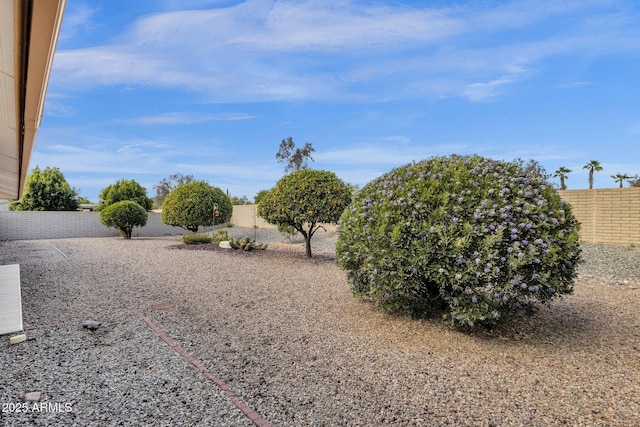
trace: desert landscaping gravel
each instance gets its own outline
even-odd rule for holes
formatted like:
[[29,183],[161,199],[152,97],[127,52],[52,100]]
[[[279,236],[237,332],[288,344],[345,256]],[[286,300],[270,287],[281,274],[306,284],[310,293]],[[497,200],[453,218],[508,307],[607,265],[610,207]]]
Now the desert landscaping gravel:
[[[185,251],[178,236],[158,238],[95,238],[0,242],[0,264],[20,263],[26,342],[10,345],[8,335],[0,337],[0,425],[85,426],[128,425],[243,426],[254,425],[204,373],[172,348],[140,316],[149,320],[272,426],[640,426],[640,248],[583,244],[584,257],[574,294],[545,306],[529,318],[518,319],[496,330],[465,333],[451,329],[437,319],[419,320],[384,313],[352,296],[343,272],[336,266],[333,251],[336,233],[319,231],[313,240],[314,259],[305,259],[302,240],[284,244],[277,230],[228,228],[234,238],[246,235],[271,244],[267,250],[245,253],[205,245]],[[41,392],[38,404],[22,402],[28,392]],[[103,323],[95,332],[81,327],[86,319]],[[18,405],[28,412],[16,412]]]

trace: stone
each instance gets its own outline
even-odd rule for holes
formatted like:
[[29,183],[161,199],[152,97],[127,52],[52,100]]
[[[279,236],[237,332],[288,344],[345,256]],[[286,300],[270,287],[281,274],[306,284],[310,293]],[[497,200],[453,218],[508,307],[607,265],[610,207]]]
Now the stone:
[[41,392],[29,392],[24,394],[23,401],[26,402],[36,402],[40,400],[42,395]]
[[83,328],[91,330],[97,330],[102,324],[103,323],[92,320],[85,320],[82,324]]
[[21,334],[19,335],[18,335],[10,337],[10,343],[11,345],[20,343],[25,341],[26,339],[26,334]]
[[229,241],[223,241],[219,242],[219,247],[223,249],[232,249]]

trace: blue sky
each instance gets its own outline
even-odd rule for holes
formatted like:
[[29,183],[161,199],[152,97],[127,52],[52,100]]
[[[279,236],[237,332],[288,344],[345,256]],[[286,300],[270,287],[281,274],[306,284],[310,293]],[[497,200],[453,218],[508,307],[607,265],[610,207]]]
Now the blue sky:
[[598,160],[605,169],[595,175],[595,188],[618,186],[610,176],[617,173],[640,174],[640,3],[634,0],[410,1],[285,1],[113,0],[106,2],[69,0],[49,83],[45,112],[30,165],[58,167],[81,195],[97,202],[99,191],[119,179],[136,179],[154,197],[153,185],[174,173],[191,174],[239,197],[272,187],[285,169],[275,158],[281,139],[291,136],[299,147],[310,141],[315,148],[313,168],[331,170],[348,183],[362,185],[397,166],[437,155],[476,154],[500,160],[535,159],[551,173],[562,165],[572,170],[567,183],[570,189],[588,188],[587,171],[581,167],[591,160]]

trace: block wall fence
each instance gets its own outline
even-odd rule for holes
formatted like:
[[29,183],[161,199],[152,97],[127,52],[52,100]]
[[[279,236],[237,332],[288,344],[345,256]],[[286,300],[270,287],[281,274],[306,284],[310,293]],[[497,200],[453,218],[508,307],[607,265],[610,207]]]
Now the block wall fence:
[[[89,237],[113,237],[119,235],[115,229],[105,227],[100,221],[100,213],[85,211],[62,212],[24,211],[1,211],[0,216],[0,240],[26,240]],[[158,237],[184,234],[187,230],[162,224],[160,212],[149,212],[147,223],[144,227],[135,227],[131,237]],[[234,207],[233,215],[230,222],[236,226],[251,227],[255,225],[261,228],[276,228],[255,215],[257,205],[239,205]],[[200,228],[200,231],[205,232],[213,231],[214,227]]]
[[[617,188],[615,189],[575,190],[559,191],[560,196],[572,206],[573,213],[581,224],[581,239],[586,242],[595,243],[620,244],[624,245],[631,244],[640,245],[640,188]],[[0,240],[22,240],[85,237],[107,237],[118,236],[117,232],[102,225],[99,212],[42,212],[32,211],[12,212],[0,212]],[[157,237],[173,235],[181,235],[185,233],[183,229],[162,224],[159,212],[149,212],[148,221],[145,227],[134,229],[132,237]],[[256,215],[256,205],[235,205],[230,223],[236,226],[245,227],[276,228]],[[336,226],[327,226],[327,230],[334,231]],[[200,230],[206,232],[214,229],[210,227]]]
[[572,206],[572,210],[575,216],[581,224],[580,236],[583,241],[593,243],[619,244],[624,245],[631,244],[640,245],[640,187],[628,188],[599,189],[589,190],[569,190],[559,191],[559,195]]

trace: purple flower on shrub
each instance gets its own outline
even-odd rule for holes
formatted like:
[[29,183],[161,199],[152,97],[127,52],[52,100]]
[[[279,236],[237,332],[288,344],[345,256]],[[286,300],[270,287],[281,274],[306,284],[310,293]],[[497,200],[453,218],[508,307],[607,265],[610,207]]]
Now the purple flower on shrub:
[[497,311],[493,311],[492,313],[492,317],[495,319],[497,319],[501,316],[500,315]]
[[471,299],[472,303],[477,303],[477,301],[478,301],[476,296],[474,294]]

